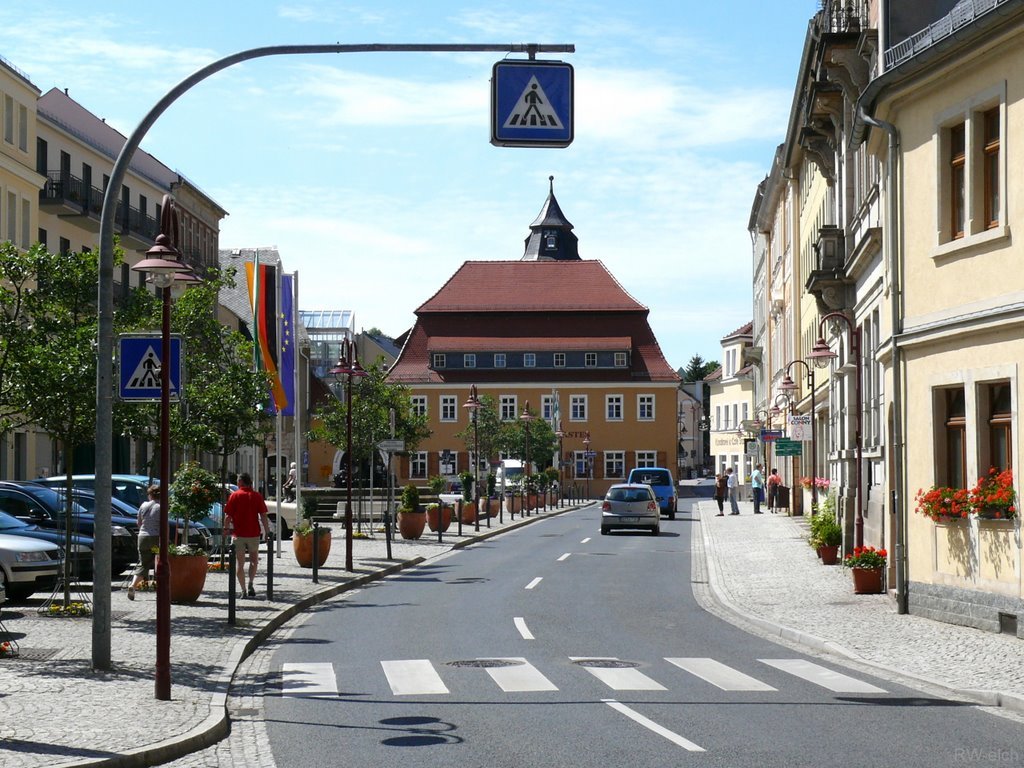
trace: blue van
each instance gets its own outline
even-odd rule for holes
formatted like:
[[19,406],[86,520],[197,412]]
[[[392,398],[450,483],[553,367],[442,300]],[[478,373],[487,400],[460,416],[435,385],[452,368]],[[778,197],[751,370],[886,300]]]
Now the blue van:
[[627,480],[629,484],[645,484],[651,486],[655,493],[661,513],[667,514],[670,520],[674,520],[676,513],[676,497],[674,479],[669,469],[657,467],[648,467],[632,469]]

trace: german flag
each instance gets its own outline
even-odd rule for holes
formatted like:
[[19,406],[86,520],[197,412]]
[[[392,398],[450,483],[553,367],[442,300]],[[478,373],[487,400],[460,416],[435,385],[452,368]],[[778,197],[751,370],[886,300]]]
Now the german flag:
[[246,262],[246,270],[250,299],[253,313],[254,337],[257,343],[258,353],[257,357],[268,374],[271,382],[271,390],[275,406],[279,409],[284,409],[287,405],[287,397],[280,378],[278,363],[278,279],[276,266],[258,263],[258,254],[255,262]]

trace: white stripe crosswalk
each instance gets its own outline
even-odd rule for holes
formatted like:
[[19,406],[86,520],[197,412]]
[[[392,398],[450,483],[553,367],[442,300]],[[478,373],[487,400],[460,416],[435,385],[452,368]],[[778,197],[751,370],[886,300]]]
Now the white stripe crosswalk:
[[[567,657],[573,668],[581,667],[612,691],[667,691],[666,685],[678,683],[679,677],[667,677],[652,671],[655,665],[648,665],[645,672],[637,668],[638,664],[611,657]],[[454,671],[427,659],[406,659],[380,661],[388,687],[394,696],[445,695],[452,693],[438,668],[444,669],[448,677],[455,675]],[[457,663],[462,667],[478,667],[486,671],[491,680],[505,693],[527,693],[560,690],[539,668],[523,657],[499,657]],[[711,658],[701,657],[664,657],[673,667],[722,690],[734,692],[773,692],[779,689],[747,673]],[[836,693],[886,693],[884,689],[805,659],[762,659],[757,661],[783,673]],[[339,689],[334,665],[327,663],[285,663],[281,669],[280,695],[295,697],[335,697]],[[666,668],[665,675],[672,675],[671,669]]]

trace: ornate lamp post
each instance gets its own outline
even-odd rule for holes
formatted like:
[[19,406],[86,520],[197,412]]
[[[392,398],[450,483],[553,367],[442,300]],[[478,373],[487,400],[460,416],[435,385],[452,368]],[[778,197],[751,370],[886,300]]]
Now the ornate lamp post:
[[838,354],[831,349],[824,338],[824,330],[827,320],[837,320],[846,325],[848,336],[848,347],[855,362],[855,449],[856,453],[855,468],[856,500],[855,535],[855,547],[862,547],[864,540],[863,500],[862,487],[862,391],[861,328],[857,326],[842,312],[832,312],[823,316],[819,323],[819,338],[808,356],[814,360],[816,364],[827,365],[829,361],[837,358]]
[[529,407],[529,402],[526,401],[522,412],[519,418],[523,422],[525,438],[525,478],[524,487],[526,491],[526,497],[524,506],[527,516],[529,515],[529,489],[532,484],[531,476],[530,453],[530,437],[529,426],[534,417],[530,412]]
[[590,448],[591,442],[589,430],[586,430],[583,442],[585,453],[585,465],[587,472],[587,499],[590,500],[590,483],[592,472],[592,466],[590,452]]
[[562,471],[563,465],[563,445],[564,433],[560,428],[554,433],[558,440],[558,463],[557,467],[558,471],[558,507],[561,508],[562,504],[563,475]]
[[[169,580],[168,525],[170,470],[170,337],[171,287],[176,281],[183,282],[195,281],[188,268],[180,259],[181,254],[174,246],[169,236],[162,233],[156,237],[154,246],[146,252],[146,257],[131,269],[149,274],[149,281],[161,292],[162,312],[160,373],[161,391],[160,426],[160,507],[158,557],[155,570],[156,586],[156,641],[155,696],[158,700],[171,700],[170,651],[170,587]],[[172,202],[164,196],[161,229],[176,233],[176,221]]]
[[353,571],[352,487],[353,475],[352,448],[352,377],[363,377],[367,375],[357,359],[357,351],[353,341],[346,338],[341,345],[340,357],[335,367],[328,373],[338,379],[344,375],[346,382],[346,461],[347,462],[345,523],[346,545],[346,571]]
[[812,510],[817,508],[818,500],[817,471],[816,424],[816,401],[814,368],[802,359],[796,359],[786,366],[786,374],[779,388],[785,393],[793,393],[798,389],[798,385],[791,377],[789,371],[792,366],[799,364],[806,368],[807,380],[811,401],[810,416],[811,440],[812,506]]
[[475,531],[478,532],[480,528],[480,521],[479,466],[478,412],[478,410],[482,405],[478,398],[476,385],[471,385],[469,397],[462,407],[469,409],[473,425],[474,443],[473,465],[474,487],[474,499],[476,507],[475,524]]

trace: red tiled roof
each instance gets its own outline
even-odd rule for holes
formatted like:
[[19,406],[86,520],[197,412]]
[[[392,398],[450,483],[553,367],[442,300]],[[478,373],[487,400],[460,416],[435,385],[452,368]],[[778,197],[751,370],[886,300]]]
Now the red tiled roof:
[[721,340],[724,341],[740,336],[747,336],[752,335],[753,326],[753,322],[751,321],[742,326],[726,336]]
[[647,309],[627,293],[600,261],[467,261],[435,294],[416,310],[417,314],[428,312],[504,312],[514,307],[517,311],[577,312],[582,311],[635,311]]
[[631,337],[593,337],[585,338],[577,337],[570,339],[563,337],[540,338],[534,336],[524,337],[432,336],[428,342],[428,351],[475,352],[483,350],[499,352],[518,351],[586,351],[594,350],[607,351],[629,351],[631,346]]

